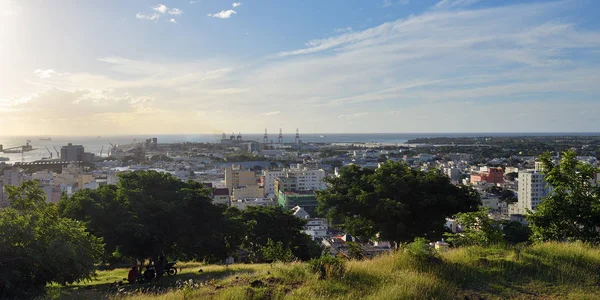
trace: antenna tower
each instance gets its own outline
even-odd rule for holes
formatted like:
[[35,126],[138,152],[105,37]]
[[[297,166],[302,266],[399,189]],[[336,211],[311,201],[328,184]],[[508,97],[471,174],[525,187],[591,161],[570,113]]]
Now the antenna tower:
[[264,132],[263,142],[264,144],[268,144],[268,137],[267,130],[265,127],[265,134]]
[[279,144],[283,144],[283,139],[282,130],[281,127],[279,131],[278,142]]
[[300,143],[300,139],[299,130],[298,127],[296,130],[295,143],[298,144]]

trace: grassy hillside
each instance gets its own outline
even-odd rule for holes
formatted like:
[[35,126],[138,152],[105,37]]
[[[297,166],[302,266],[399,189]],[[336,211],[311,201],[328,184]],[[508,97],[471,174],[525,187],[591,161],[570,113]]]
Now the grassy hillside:
[[[95,281],[67,287],[51,287],[49,297],[67,299],[230,299],[436,299],[598,299],[600,295],[600,249],[577,243],[566,244],[549,243],[522,248],[491,248],[471,247],[451,250],[441,254],[440,259],[420,261],[403,252],[382,256],[370,261],[350,261],[346,263],[346,274],[340,279],[321,280],[303,263],[281,264],[234,265],[227,268],[223,266],[205,266],[191,263],[183,264],[181,275],[163,280],[160,286],[141,285],[114,287],[111,283],[126,276],[127,270],[121,269],[108,272],[99,272]],[[197,272],[202,267],[203,273]]]

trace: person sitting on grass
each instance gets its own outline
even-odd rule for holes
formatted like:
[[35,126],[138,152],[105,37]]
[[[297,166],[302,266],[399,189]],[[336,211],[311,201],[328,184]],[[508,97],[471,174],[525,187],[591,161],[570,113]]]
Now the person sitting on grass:
[[129,271],[128,276],[128,280],[131,284],[135,283],[136,279],[136,278],[138,275],[138,270],[137,266],[133,266]]

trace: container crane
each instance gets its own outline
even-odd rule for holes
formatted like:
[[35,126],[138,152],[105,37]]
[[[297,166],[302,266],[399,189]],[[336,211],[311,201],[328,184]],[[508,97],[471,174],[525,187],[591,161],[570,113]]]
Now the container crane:
[[60,154],[56,147],[57,146],[53,146],[56,152],[58,158],[59,156],[60,158]]
[[49,149],[47,146],[45,147],[48,152],[50,156],[49,159],[52,159],[53,155],[53,154]]

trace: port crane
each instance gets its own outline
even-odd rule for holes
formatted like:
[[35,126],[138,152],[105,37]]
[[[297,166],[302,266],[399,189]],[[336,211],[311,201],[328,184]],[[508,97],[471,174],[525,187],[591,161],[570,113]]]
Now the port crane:
[[47,146],[45,147],[48,152],[50,156],[49,159],[52,159],[53,155],[53,154],[49,149]]
[[60,153],[57,149],[56,146],[53,146],[56,152],[58,158],[59,156],[60,158]]
[[101,149],[100,153],[100,157],[102,157],[103,150],[104,146],[102,146]]

